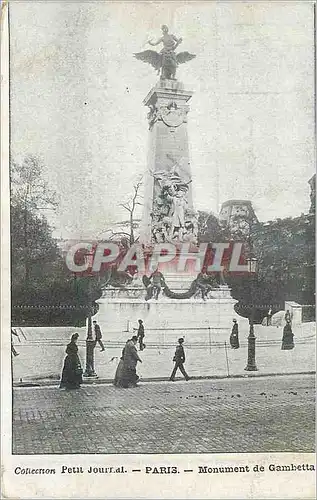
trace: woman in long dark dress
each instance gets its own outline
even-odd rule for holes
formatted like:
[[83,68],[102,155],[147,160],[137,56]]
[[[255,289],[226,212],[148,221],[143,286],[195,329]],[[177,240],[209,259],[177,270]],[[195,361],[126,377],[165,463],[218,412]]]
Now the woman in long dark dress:
[[120,360],[116,370],[114,381],[115,382],[113,382],[116,387],[122,387],[122,383],[123,365],[123,361],[125,348],[123,348]]
[[80,361],[78,354],[78,348],[76,344],[79,336],[78,333],[72,335],[70,343],[67,345],[66,352],[67,355],[65,359],[64,364],[60,386],[60,388],[73,389],[78,389],[82,383],[82,369]]
[[294,347],[294,333],[293,335],[291,324],[288,322],[287,322],[283,330],[282,345],[281,349],[284,350],[292,350]]
[[138,355],[136,347],[137,341],[137,336],[133,336],[126,344],[124,349],[123,356],[123,360],[122,371],[121,375],[120,386],[126,388],[132,387],[136,387],[137,383],[140,379],[136,373],[136,367],[138,362],[142,362]]
[[238,324],[236,320],[237,319],[233,319],[233,324],[232,331],[230,337],[230,344],[233,349],[237,349],[241,346],[239,346],[238,328]]

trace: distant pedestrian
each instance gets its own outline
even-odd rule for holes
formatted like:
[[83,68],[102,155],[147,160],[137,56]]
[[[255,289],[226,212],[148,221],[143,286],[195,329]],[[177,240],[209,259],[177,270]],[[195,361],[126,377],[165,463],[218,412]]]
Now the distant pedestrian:
[[170,381],[174,381],[177,370],[179,368],[187,382],[190,378],[186,372],[184,367],[185,359],[185,354],[183,346],[184,340],[184,338],[179,338],[178,340],[178,344],[176,348],[175,353],[173,360],[175,363],[172,373],[170,377]]
[[272,307],[271,305],[267,314],[267,326],[271,326],[272,324],[272,316],[273,314]]
[[133,336],[130,340],[128,340],[122,353],[123,360],[123,364],[121,376],[121,379],[118,385],[125,388],[132,387],[136,387],[139,378],[136,373],[136,369],[137,363],[142,361],[138,355],[136,347],[137,341],[137,336]]
[[67,356],[66,356],[62,373],[60,388],[64,388],[69,390],[74,389],[79,389],[82,382],[82,374],[83,372],[78,354],[78,350],[77,343],[79,337],[78,333],[74,333],[71,338],[71,342],[67,345],[66,352]]
[[99,325],[98,325],[96,320],[93,321],[95,336],[95,340],[97,344],[98,342],[101,348],[101,352],[103,352],[105,349],[103,343],[101,339],[102,339],[102,335],[101,330]]
[[[139,348],[141,352],[145,347],[144,340],[145,334],[143,322],[140,318],[138,321],[139,325],[137,331],[137,336],[139,344]],[[135,328],[134,330],[136,330]]]
[[287,324],[291,324],[292,318],[291,314],[289,310],[287,310],[285,314],[285,318],[284,316],[285,321]]
[[287,322],[283,329],[282,345],[281,350],[290,350],[294,348],[294,336],[292,330],[291,324]]
[[237,349],[241,346],[239,346],[238,328],[238,324],[236,319],[233,319],[233,324],[231,333],[230,338],[230,344],[233,349]]

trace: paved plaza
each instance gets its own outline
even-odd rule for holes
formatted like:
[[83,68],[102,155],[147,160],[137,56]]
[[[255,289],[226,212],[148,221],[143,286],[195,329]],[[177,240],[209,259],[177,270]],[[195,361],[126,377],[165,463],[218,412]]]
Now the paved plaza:
[[314,428],[314,376],[310,375],[282,376],[257,378],[143,383],[135,389],[118,389],[111,385],[84,385],[79,391],[63,391],[55,387],[15,388],[13,400],[13,454],[132,453],[209,453],[250,452],[313,452],[315,439]]

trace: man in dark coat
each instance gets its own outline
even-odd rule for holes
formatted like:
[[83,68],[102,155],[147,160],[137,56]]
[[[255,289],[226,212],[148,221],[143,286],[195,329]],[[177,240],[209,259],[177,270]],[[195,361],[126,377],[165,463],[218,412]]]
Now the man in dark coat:
[[143,340],[145,336],[143,321],[140,318],[138,321],[139,325],[138,330],[136,331],[138,331],[137,335],[139,343],[139,348],[141,352],[144,349],[145,345],[143,341]]
[[96,343],[98,342],[101,348],[101,352],[105,350],[103,343],[101,339],[102,339],[102,335],[100,327],[95,320],[93,322],[95,335],[95,339]]
[[187,382],[190,378],[186,372],[184,367],[183,365],[185,362],[185,354],[183,346],[184,340],[183,338],[179,338],[178,341],[179,345],[176,347],[175,354],[173,360],[175,363],[172,373],[170,377],[170,381],[174,381],[175,379],[175,375],[178,368],[179,368]]

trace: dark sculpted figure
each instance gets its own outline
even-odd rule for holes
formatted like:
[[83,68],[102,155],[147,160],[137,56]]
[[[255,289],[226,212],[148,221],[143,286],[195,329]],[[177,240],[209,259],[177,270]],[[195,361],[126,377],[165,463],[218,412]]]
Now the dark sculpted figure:
[[103,280],[102,286],[111,286],[117,288],[124,288],[132,283],[133,279],[133,277],[129,272],[125,271],[119,271],[117,270],[115,265],[111,265],[104,273],[102,276]]
[[203,272],[200,272],[197,276],[196,281],[197,291],[199,291],[203,300],[206,300],[207,297],[209,292],[211,291],[213,287],[217,287],[219,285],[217,285],[212,277]]
[[163,47],[160,53],[152,50],[147,50],[139,53],[135,53],[134,56],[141,61],[151,64],[158,73],[162,80],[168,79],[175,80],[176,70],[178,65],[191,60],[196,56],[186,51],[176,54],[175,51],[178,46],[182,41],[182,38],[177,38],[174,34],[169,34],[167,25],[161,27],[162,31],[162,35],[156,42],[148,41],[151,46],[155,46],[162,43]]
[[157,300],[159,296],[162,289],[166,286],[163,274],[157,269],[151,274],[149,278],[145,276],[142,278],[144,286],[146,287],[146,294],[145,301],[149,300],[153,298]]
[[145,274],[142,278],[143,283],[146,289],[146,293],[145,300],[147,301],[153,298],[157,301],[161,292],[167,297],[174,299],[188,299],[192,297],[198,298],[199,292],[204,301],[206,300],[208,293],[214,288],[218,288],[219,286],[216,282],[214,277],[201,272],[192,282],[188,290],[181,292],[173,292],[168,286],[162,273],[157,268],[148,278]]

